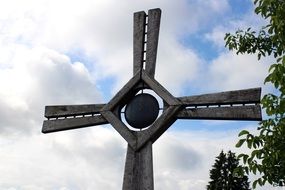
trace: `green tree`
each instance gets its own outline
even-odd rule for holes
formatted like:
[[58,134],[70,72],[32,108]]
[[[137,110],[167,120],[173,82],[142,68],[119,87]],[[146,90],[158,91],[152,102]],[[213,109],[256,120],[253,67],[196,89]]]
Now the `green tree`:
[[276,88],[276,93],[272,94],[266,94],[261,101],[262,107],[266,111],[267,117],[262,121],[257,129],[257,136],[245,130],[241,131],[239,134],[240,139],[236,146],[241,147],[244,143],[252,151],[248,154],[241,154],[237,156],[243,160],[244,166],[237,171],[256,174],[257,172],[261,174],[253,183],[253,188],[255,188],[257,184],[261,186],[267,182],[272,185],[283,186],[285,185],[285,104],[285,0],[254,0],[255,9],[255,13],[265,19],[268,24],[260,29],[258,32],[254,31],[250,28],[246,30],[237,30],[235,34],[226,34],[225,38],[227,47],[231,50],[236,50],[237,54],[256,54],[259,60],[263,57],[270,56],[275,57],[275,63],[272,63],[269,69],[269,73],[264,82],[271,84]]
[[212,169],[210,171],[210,178],[211,180],[207,186],[207,190],[248,190],[249,188],[248,176],[238,176],[234,174],[234,170],[239,166],[239,161],[235,154],[230,151],[227,154],[222,151],[216,159]]

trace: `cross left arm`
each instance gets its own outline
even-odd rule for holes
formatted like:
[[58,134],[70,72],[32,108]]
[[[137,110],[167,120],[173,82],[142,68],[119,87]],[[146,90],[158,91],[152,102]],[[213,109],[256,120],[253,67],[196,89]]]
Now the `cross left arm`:
[[100,111],[105,104],[87,104],[85,105],[66,105],[50,106],[46,106],[45,109],[45,117],[49,120],[45,120],[43,124],[42,132],[45,133],[55,132],[60,131],[79,128],[97,125],[104,124],[108,124],[108,122],[100,113]]

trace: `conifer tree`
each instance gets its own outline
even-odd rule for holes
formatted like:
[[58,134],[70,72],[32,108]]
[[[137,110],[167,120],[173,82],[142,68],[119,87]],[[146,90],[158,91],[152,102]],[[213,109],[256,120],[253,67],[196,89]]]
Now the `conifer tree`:
[[234,170],[239,166],[239,161],[235,155],[235,154],[230,151],[228,153],[224,153],[223,150],[216,158],[215,162],[212,169],[210,171],[210,178],[211,180],[207,186],[207,190],[249,190],[249,186],[248,177],[246,176],[238,176],[234,174]]

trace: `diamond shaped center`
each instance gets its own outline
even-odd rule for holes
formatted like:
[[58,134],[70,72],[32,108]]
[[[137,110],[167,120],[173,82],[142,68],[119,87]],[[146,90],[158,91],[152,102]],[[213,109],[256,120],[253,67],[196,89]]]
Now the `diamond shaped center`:
[[157,119],[159,112],[159,104],[155,97],[149,94],[143,93],[144,94],[139,94],[132,98],[130,102],[127,105],[125,111],[125,117],[128,124],[135,128],[140,129],[145,128],[149,126]]
[[[101,110],[101,113],[106,120],[113,126],[128,143],[135,151],[142,147],[145,143],[151,139],[153,143],[169,126],[170,128],[171,123],[175,121],[175,115],[180,109],[182,105],[180,101],[174,97],[162,86],[153,78],[148,76],[148,75],[144,70],[140,70],[142,71],[137,72],[129,82],[111,99],[109,103],[104,106]],[[147,88],[154,91],[163,101],[164,106],[163,109],[163,113],[159,117],[154,119],[154,121],[146,130],[140,131],[133,131],[127,127],[121,119],[120,115],[122,115],[120,111],[124,105],[128,105],[130,101],[138,91],[138,89],[142,84],[147,86]]]

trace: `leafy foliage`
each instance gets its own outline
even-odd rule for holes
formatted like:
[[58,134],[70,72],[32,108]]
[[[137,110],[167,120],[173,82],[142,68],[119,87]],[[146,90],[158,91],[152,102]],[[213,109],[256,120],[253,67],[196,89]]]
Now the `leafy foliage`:
[[235,154],[230,151],[227,154],[222,151],[216,159],[212,170],[210,170],[210,178],[211,180],[207,186],[207,190],[248,190],[249,188],[248,176],[241,176],[235,175],[234,171],[239,165],[239,161],[235,155]]
[[262,99],[261,103],[268,116],[267,119],[263,120],[258,128],[258,135],[254,135],[245,130],[241,131],[239,135],[240,139],[236,145],[237,147],[241,147],[244,143],[251,150],[251,154],[241,154],[237,157],[242,159],[244,164],[245,165],[238,170],[239,173],[251,173],[255,174],[260,172],[261,176],[252,183],[254,188],[258,185],[262,186],[267,182],[273,185],[281,186],[285,186],[285,0],[255,0],[254,3],[256,5],[255,12],[270,23],[262,28],[259,32],[254,31],[250,28],[244,31],[239,29],[235,34],[226,34],[225,38],[227,47],[231,50],[236,50],[238,55],[240,53],[257,54],[258,59],[268,56],[273,56],[277,61],[270,66],[269,73],[264,82],[273,84],[277,91],[277,94],[266,94]]

